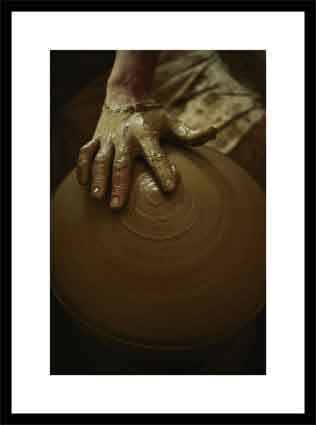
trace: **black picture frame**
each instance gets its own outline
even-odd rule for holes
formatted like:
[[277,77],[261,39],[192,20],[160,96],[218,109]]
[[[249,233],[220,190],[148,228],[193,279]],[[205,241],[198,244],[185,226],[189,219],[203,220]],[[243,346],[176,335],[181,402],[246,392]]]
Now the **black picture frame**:
[[[135,2],[71,1],[5,1],[1,3],[1,51],[2,59],[1,74],[2,91],[1,102],[2,106],[1,123],[1,235],[1,322],[1,424],[19,424],[30,423],[34,424],[73,423],[79,424],[128,423],[146,424],[151,423],[187,423],[206,424],[210,423],[225,424],[241,423],[246,424],[280,423],[293,424],[315,424],[315,227],[315,62],[315,4],[314,0],[296,1],[270,1],[252,2],[248,1],[170,2]],[[12,414],[11,407],[11,234],[11,79],[11,14],[16,11],[129,11],[215,11],[302,11],[305,15],[305,414],[131,414]]]

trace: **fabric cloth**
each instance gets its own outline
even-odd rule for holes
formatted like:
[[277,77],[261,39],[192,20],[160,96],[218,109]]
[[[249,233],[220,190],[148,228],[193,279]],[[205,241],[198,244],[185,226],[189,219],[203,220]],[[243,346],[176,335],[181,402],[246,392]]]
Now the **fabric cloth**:
[[[153,89],[153,97],[164,105],[169,112],[193,128],[204,128],[212,125],[219,129],[216,140],[208,142],[207,146],[215,149],[237,161],[243,167],[255,178],[262,188],[265,188],[265,112],[261,96],[253,87],[247,86],[234,77],[218,52],[214,51],[167,51],[162,53],[155,74]],[[106,78],[103,74],[88,84],[59,112],[53,115],[52,122],[52,180],[53,186],[60,181],[70,169],[74,167],[80,147],[92,137],[104,101],[106,85]]]

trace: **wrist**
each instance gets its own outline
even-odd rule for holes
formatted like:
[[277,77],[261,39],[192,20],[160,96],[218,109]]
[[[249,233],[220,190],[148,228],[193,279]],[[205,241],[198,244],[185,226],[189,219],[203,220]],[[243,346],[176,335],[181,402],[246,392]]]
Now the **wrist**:
[[137,103],[141,102],[149,98],[150,96],[154,73],[155,66],[158,58],[158,52],[142,51],[118,51],[116,57],[115,61],[107,86],[106,104],[110,106],[115,106],[116,104]]
[[109,79],[107,85],[106,100],[106,104],[109,106],[121,105],[126,104],[133,104],[138,103],[150,98],[151,87],[145,84],[139,77],[135,76],[129,76],[126,78],[121,78]]

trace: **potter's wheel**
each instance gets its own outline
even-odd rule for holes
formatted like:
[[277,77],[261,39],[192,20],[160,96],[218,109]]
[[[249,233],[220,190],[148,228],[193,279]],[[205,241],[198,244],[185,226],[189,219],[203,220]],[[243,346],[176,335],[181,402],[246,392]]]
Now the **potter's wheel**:
[[161,193],[144,167],[140,163],[135,166],[134,181],[127,208],[122,213],[112,212],[105,203],[91,199],[87,189],[77,185],[73,171],[60,186],[54,198],[52,216],[52,246],[54,289],[57,296],[75,317],[99,335],[131,344],[163,349],[189,348],[229,338],[255,317],[265,304],[265,201],[263,193],[247,173],[230,160],[208,148],[204,147],[193,152],[169,149],[169,157],[176,165],[182,177],[175,194],[166,196]]

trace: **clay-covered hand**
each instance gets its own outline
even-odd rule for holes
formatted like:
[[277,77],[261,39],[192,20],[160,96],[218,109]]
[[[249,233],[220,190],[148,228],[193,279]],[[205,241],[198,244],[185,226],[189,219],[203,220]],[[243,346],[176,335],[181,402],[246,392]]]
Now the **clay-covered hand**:
[[165,192],[172,192],[176,187],[177,173],[174,165],[170,163],[160,144],[163,139],[185,146],[198,146],[214,138],[217,130],[211,127],[201,131],[191,129],[181,122],[173,118],[159,105],[147,103],[142,105],[138,108],[129,106],[114,109],[104,106],[93,138],[81,148],[77,165],[77,177],[80,184],[85,185],[90,182],[92,196],[98,199],[104,199],[111,176],[111,208],[120,209],[127,201],[131,178],[133,159],[140,154],[144,157],[151,169],[161,189]]

